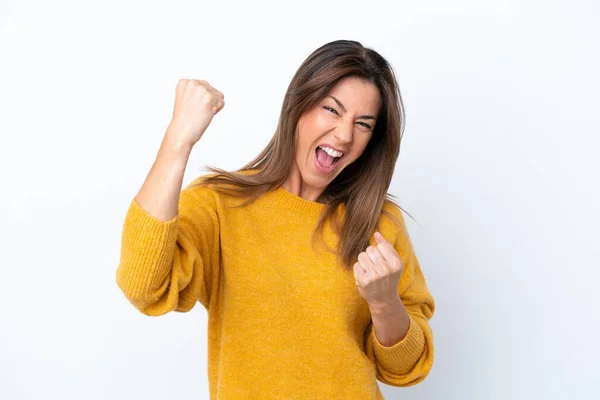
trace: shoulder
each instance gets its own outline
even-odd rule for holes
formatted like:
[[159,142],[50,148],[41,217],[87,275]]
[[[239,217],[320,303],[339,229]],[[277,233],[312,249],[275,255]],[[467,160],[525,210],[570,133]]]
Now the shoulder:
[[380,216],[378,221],[378,225],[381,233],[384,237],[387,240],[391,243],[402,243],[406,241],[408,234],[405,220],[403,216],[403,211],[399,205],[387,198],[384,202]]
[[[209,172],[202,175],[198,176],[189,183],[187,187],[189,188],[202,186],[214,190],[214,184],[210,183],[207,183],[207,179],[219,176],[223,177],[224,175],[213,172]],[[249,169],[251,170],[227,171],[227,172],[233,175],[242,176],[252,175],[252,174],[256,173],[257,169]]]
[[207,178],[216,176],[218,174],[214,173],[208,173],[198,176],[191,181],[190,182],[185,188],[186,189],[194,188],[202,186],[207,187],[209,186],[205,184],[207,179]]
[[380,222],[383,224],[390,224],[396,226],[396,228],[405,228],[405,220],[403,216],[401,207],[393,201],[386,199],[383,204],[382,211],[380,217]]
[[181,190],[180,201],[186,203],[192,202],[193,203],[201,203],[215,206],[218,201],[218,192],[209,184],[206,181],[208,177],[217,175],[214,173],[210,173],[195,177]]
[[[192,197],[196,197],[204,201],[211,201],[212,205],[225,204],[235,204],[239,199],[235,196],[231,196],[231,190],[236,191],[240,187],[239,183],[232,182],[230,178],[225,175],[214,172],[208,172],[195,178],[183,189],[182,194]],[[225,171],[230,174],[239,177],[253,174],[257,170],[251,169],[252,170]]]

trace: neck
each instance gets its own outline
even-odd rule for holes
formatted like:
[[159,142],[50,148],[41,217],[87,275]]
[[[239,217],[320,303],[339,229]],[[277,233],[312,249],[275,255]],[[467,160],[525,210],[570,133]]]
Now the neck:
[[289,192],[306,200],[319,203],[326,204],[327,200],[324,194],[324,189],[308,186],[303,180],[300,172],[295,166],[292,170],[283,184],[283,188]]

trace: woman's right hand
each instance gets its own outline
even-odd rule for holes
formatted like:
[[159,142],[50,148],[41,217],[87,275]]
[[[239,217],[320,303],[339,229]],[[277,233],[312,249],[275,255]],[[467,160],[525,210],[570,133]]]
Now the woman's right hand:
[[180,79],[176,88],[176,96],[172,119],[169,125],[168,132],[176,142],[192,146],[198,142],[214,117],[224,106],[224,95],[210,85],[207,81],[191,79]]

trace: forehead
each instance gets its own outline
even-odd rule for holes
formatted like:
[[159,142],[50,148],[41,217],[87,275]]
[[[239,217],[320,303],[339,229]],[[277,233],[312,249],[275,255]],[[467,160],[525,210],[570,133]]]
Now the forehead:
[[332,96],[338,99],[348,111],[354,110],[359,111],[370,112],[376,114],[380,106],[380,95],[379,91],[373,83],[364,81],[355,77],[348,77],[338,81],[325,97],[331,101],[335,101],[328,96]]

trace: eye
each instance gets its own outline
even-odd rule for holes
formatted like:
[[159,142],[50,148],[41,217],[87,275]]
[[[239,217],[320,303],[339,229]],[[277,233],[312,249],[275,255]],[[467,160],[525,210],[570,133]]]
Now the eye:
[[[329,106],[323,106],[323,108],[329,111],[338,115],[338,112],[333,108]],[[366,128],[370,130],[371,130],[372,126],[364,122],[358,122],[358,124],[360,124]]]
[[323,106],[324,109],[328,109],[327,110],[336,114],[338,114],[336,110],[331,107],[327,106]]

